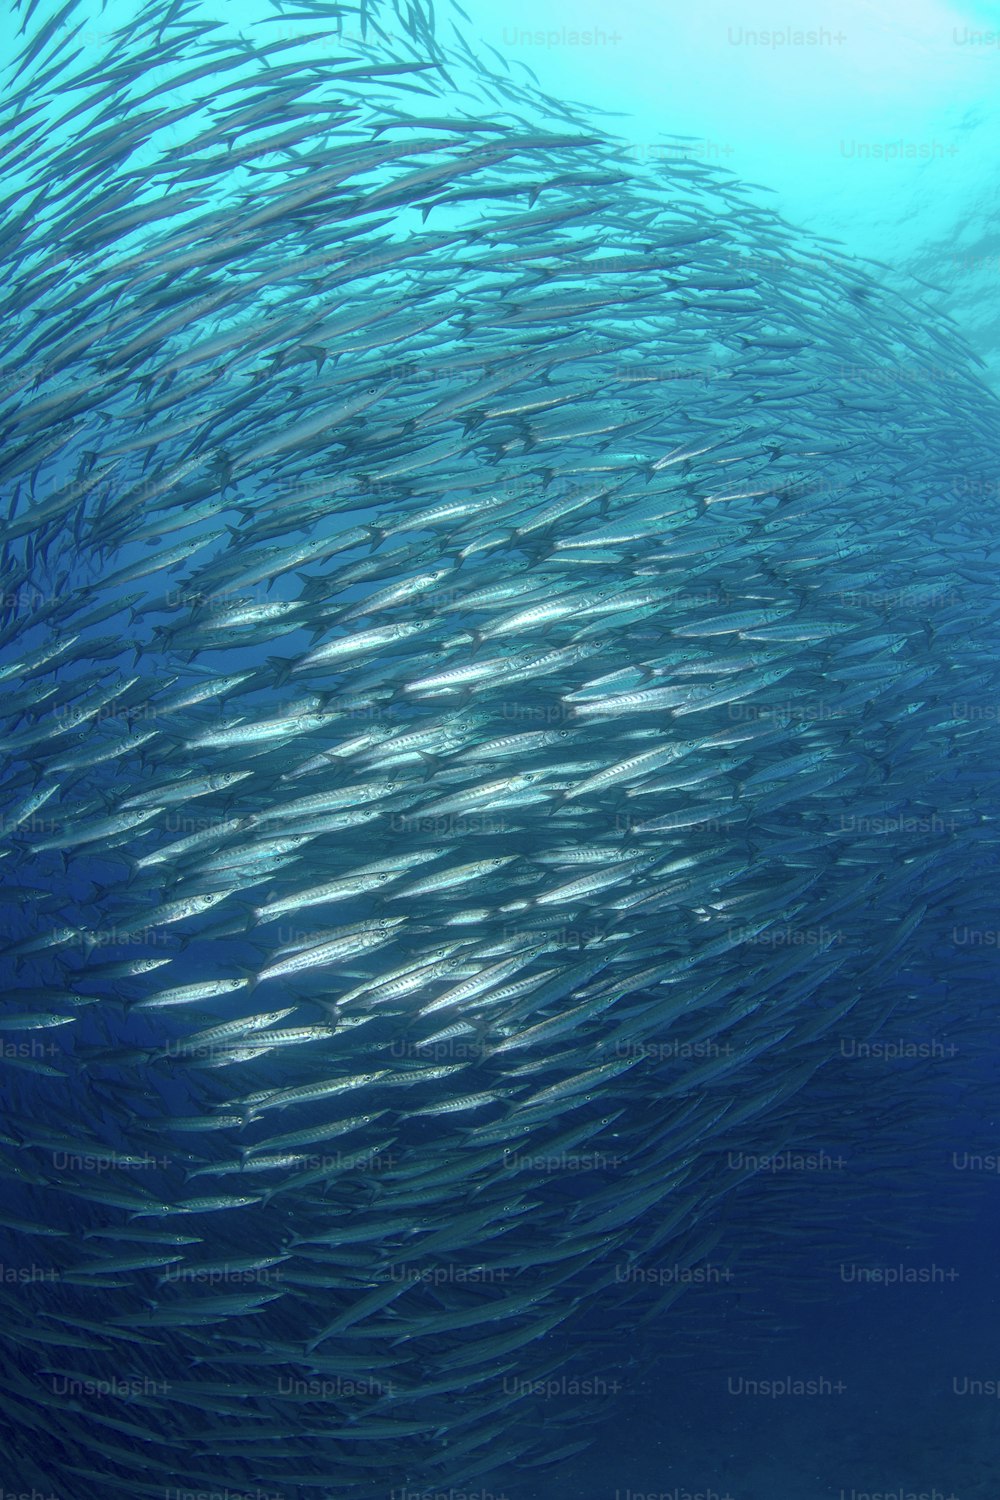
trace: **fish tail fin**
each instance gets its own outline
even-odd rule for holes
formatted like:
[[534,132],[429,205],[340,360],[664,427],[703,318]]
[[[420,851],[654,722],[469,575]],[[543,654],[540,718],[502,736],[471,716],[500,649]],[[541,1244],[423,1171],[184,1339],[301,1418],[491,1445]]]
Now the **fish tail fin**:
[[274,673],[273,685],[278,688],[288,681],[295,663],[295,658],[267,657],[267,663]]
[[418,752],[419,756],[425,767],[424,780],[431,780],[436,773],[440,768],[441,763],[438,757],[426,752]]
[[[126,886],[130,885],[140,876],[140,868],[139,861],[119,848],[115,853],[116,858],[124,864],[127,872]],[[105,894],[112,888],[105,886],[97,885],[95,894]]]
[[220,448],[214,453],[213,462],[219,477],[221,488],[224,492],[227,488],[235,488],[232,482],[232,462],[225,450]]
[[313,997],[306,997],[306,1002],[315,1006],[334,1024],[339,1024],[340,1018],[339,1002]]

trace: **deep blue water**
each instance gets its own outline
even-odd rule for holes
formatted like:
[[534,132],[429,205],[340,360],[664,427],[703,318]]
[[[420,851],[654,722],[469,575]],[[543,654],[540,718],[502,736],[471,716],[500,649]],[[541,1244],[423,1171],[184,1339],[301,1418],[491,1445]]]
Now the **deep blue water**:
[[[924,555],[932,577],[937,546],[948,587],[962,574],[981,613],[958,633],[937,635],[939,616],[929,606],[920,622],[943,681],[924,711],[960,725],[913,759],[926,779],[904,789],[909,805],[959,808],[952,828],[932,826],[925,844],[883,844],[887,890],[907,861],[936,850],[934,873],[949,876],[940,904],[860,999],[865,1023],[835,1034],[828,1061],[802,1090],[733,1143],[711,1149],[708,1170],[733,1180],[700,1221],[683,1224],[677,1261],[666,1246],[644,1284],[647,1311],[659,1297],[664,1306],[634,1325],[613,1277],[545,1346],[545,1353],[578,1354],[573,1381],[537,1391],[531,1419],[554,1452],[591,1437],[592,1447],[548,1463],[543,1445],[522,1468],[502,1455],[496,1470],[457,1483],[412,1472],[415,1490],[457,1499],[469,1490],[520,1500],[862,1500],[870,1494],[975,1500],[995,1495],[1000,1480],[1000,1356],[994,1247],[1000,1230],[1000,1145],[994,1032],[997,968],[995,558],[991,533],[982,534],[1000,479],[988,456],[1000,409],[993,405],[998,356],[995,286],[995,46],[984,39],[992,18],[964,7],[837,7],[809,18],[830,40],[794,42],[792,13],[744,14],[744,7],[568,15],[568,8],[469,6],[463,32],[475,51],[496,46],[511,64],[528,63],[552,98],[594,107],[597,124],[624,140],[623,159],[643,166],[663,161],[658,142],[669,132],[695,137],[670,162],[710,162],[753,184],[744,201],[836,242],[836,258],[859,256],[876,281],[921,300],[914,276],[937,288],[926,299],[912,303],[915,338],[938,311],[954,319],[945,330],[967,343],[980,362],[982,432],[969,439],[969,388],[947,409],[950,373],[933,390],[935,460],[952,510],[936,494]],[[227,1095],[218,1075],[163,1072],[154,1086],[130,1058],[112,1049],[149,1049],[191,1032],[188,1016],[126,1013],[150,983],[98,982],[70,1027],[4,1033],[4,1207],[13,1220],[44,1215],[69,1238],[98,1224],[97,1209],[51,1189],[34,1131],[99,1122],[106,1150],[151,1150],[150,1136],[135,1129],[138,1119],[191,1114]],[[44,994],[71,987],[106,955],[125,960],[134,948],[119,930],[144,889],[131,862],[152,846],[125,843],[126,863],[98,842],[69,858],[57,844],[62,823],[41,807],[28,828],[9,811],[44,782],[59,751],[17,746],[43,720],[28,703],[4,711],[2,758],[7,856],[0,866],[4,991],[32,990],[4,1012],[64,1009]],[[0,666],[12,667],[0,689],[13,692],[34,680],[14,664],[52,639],[45,611],[73,586],[107,603],[109,570],[126,568],[178,538],[139,540],[128,534],[110,562],[87,541],[107,522],[107,510],[44,519],[26,541],[3,538],[6,588]],[[169,636],[153,636],[150,613],[115,614],[85,639],[112,634],[95,659],[122,677],[144,671],[189,687],[198,675],[266,667],[269,657],[301,655],[315,643],[304,630],[266,642],[248,653],[173,649]],[[153,757],[67,778],[54,804],[70,819],[109,814],[164,766],[177,770],[178,730],[141,699],[98,723],[102,731],[165,734]],[[9,1471],[0,1475],[0,1496],[41,1488],[62,1500],[91,1500],[100,1482],[64,1468],[58,1405],[47,1423],[28,1423],[12,1378],[5,1418]],[[255,970],[268,950],[240,926],[214,934],[211,913],[190,941],[169,927],[145,934],[143,953],[170,954],[169,985]],[[118,409],[111,419],[85,409],[72,461],[58,457],[31,478],[4,469],[3,509],[12,528],[31,505],[79,477],[78,449],[102,459],[119,438]],[[233,504],[192,533],[199,539],[217,523],[236,550],[250,511],[238,454],[271,430],[227,413],[228,428],[218,439],[206,397],[204,451],[236,462]],[[910,428],[885,413],[868,425],[865,456],[895,455],[882,479],[886,522],[905,504],[901,448],[917,463],[932,444],[904,396]],[[43,1278],[55,1262],[9,1227],[1,1253],[7,1295],[2,1320],[17,1335],[44,1304],[33,1294],[18,1304],[31,1267]],[[279,1198],[252,1238],[206,1213],[199,1227],[206,1253],[246,1254],[301,1227],[301,1214]],[[162,825],[169,840],[229,815],[250,815],[273,794],[266,775],[253,783],[258,802],[193,801]],[[654,1141],[678,1075],[673,1063],[650,1075],[663,1083],[635,1095],[626,1127]],[[9,314],[8,386],[34,311],[91,283],[47,282]],[[51,925],[88,914],[97,936],[42,957],[10,950]],[[192,605],[185,558],[167,572],[116,586],[146,595],[181,590],[168,604]],[[364,487],[332,527],[370,523],[397,497]],[[97,51],[132,13],[127,4],[84,18],[84,45]],[[843,941],[859,943],[859,961],[878,938],[879,895],[866,900]],[[150,1368],[190,1377],[190,1351],[166,1330]],[[252,1066],[241,1091],[288,1086],[297,1076],[272,1057]],[[177,1193],[177,1136],[142,1180],[154,1192]],[[586,1169],[545,1190],[571,1214],[592,1189]],[[299,598],[298,570],[288,570],[252,595],[258,604]],[[53,1346],[7,1341],[12,1365],[24,1379]],[[455,324],[417,356],[463,354],[460,286]],[[257,718],[287,705],[294,687],[266,685],[247,712]],[[770,408],[776,442],[795,427],[801,394]],[[750,1074],[754,1088],[777,1085],[786,1056],[779,1047]],[[87,660],[40,674],[66,701]],[[91,326],[86,302],[61,314],[60,339]],[[391,231],[402,243],[420,227],[419,215],[398,207]],[[227,718],[235,700],[206,706],[196,727],[207,731]],[[421,722],[412,700],[384,711],[393,728]],[[41,156],[57,160],[77,126],[54,128]],[[716,386],[693,386],[692,406],[712,421]],[[231,1018],[227,1001],[197,1005],[199,1025]],[[869,357],[862,323],[844,321],[860,366]],[[149,253],[155,226],[129,232],[128,254]],[[857,150],[859,143],[903,142],[899,160]],[[468,77],[419,109],[449,111]],[[366,857],[368,835],[348,829],[339,845]],[[303,913],[290,918],[278,941],[313,930]],[[73,1288],[60,1287],[60,1310],[91,1305]],[[348,1492],[389,1495],[374,1465],[370,1484]],[[5,163],[5,190],[19,186],[19,162]],[[947,708],[966,673],[965,712]],[[232,1494],[248,1492],[249,1474],[233,1472]],[[419,1146],[426,1125],[412,1120],[406,1140]],[[702,833],[690,843],[706,863],[712,856]],[[364,709],[349,717],[350,733],[371,722]],[[337,605],[353,605],[365,592],[348,586]],[[544,724],[545,696],[524,700]],[[871,729],[860,713],[844,740]],[[15,224],[4,253],[18,266]],[[169,632],[174,615],[161,611],[152,624]],[[240,213],[261,201],[239,189]],[[70,749],[86,753],[93,723]],[[569,40],[577,31],[606,35],[589,43]],[[62,1350],[62,1364],[77,1368],[78,1350]],[[188,1475],[180,1458],[175,1481],[181,1494]],[[772,40],[749,43],[747,31],[768,31]],[[161,1471],[143,1478],[171,1493]],[[35,852],[31,843],[55,838],[56,848]],[[890,899],[885,930],[901,919]],[[340,920],[364,919],[362,901]],[[57,1079],[17,1064],[43,1063]],[[448,230],[447,208],[429,226]],[[271,890],[266,881],[237,910]]]

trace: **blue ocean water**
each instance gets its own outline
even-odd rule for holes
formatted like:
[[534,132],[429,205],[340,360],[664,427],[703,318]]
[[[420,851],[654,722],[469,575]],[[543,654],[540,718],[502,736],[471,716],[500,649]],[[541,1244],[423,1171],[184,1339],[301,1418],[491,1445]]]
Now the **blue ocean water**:
[[995,369],[995,296],[999,271],[992,204],[998,126],[996,94],[999,13],[994,4],[852,0],[814,4],[805,14],[793,4],[724,0],[688,8],[634,4],[590,11],[572,4],[513,2],[500,8],[483,3],[470,10],[480,35],[518,65],[530,66],[549,94],[584,101],[615,114],[614,126],[634,161],[692,160],[714,164],[762,187],[764,201],[789,222],[840,243],[846,251],[910,272],[941,289],[935,304],[956,318],[978,353]]
[[[409,1454],[397,1466],[392,1447],[403,1435],[355,1439],[353,1431],[385,1419],[386,1408],[338,1412],[335,1444],[352,1462],[369,1459],[370,1480],[347,1482],[332,1469],[328,1489],[281,1475],[297,1475],[310,1464],[308,1454],[272,1457],[255,1475],[250,1422],[229,1412],[231,1438],[205,1438],[204,1414],[145,1390],[118,1403],[55,1389],[52,1369],[90,1372],[80,1345],[31,1342],[51,1331],[51,1313],[98,1321],[124,1315],[126,1333],[163,1304],[161,1289],[146,1269],[108,1287],[111,1296],[60,1282],[83,1243],[82,1228],[122,1229],[122,1246],[132,1221],[127,1208],[93,1204],[112,1172],[101,1161],[81,1168],[85,1192],[67,1190],[62,1129],[124,1158],[149,1150],[139,1181],[175,1200],[185,1189],[186,1158],[169,1124],[239,1097],[300,1082],[293,1066],[269,1054],[234,1086],[226,1071],[150,1068],[150,1053],[195,1028],[188,1016],[145,1014],[131,1008],[155,986],[114,976],[85,980],[102,960],[123,963],[136,952],[170,957],[170,986],[192,985],[228,974],[258,976],[272,949],[319,939],[329,922],[294,911],[257,943],[246,912],[292,878],[269,879],[176,936],[171,926],[142,921],[144,907],[176,898],[174,886],[144,884],[135,862],[163,843],[220,830],[234,816],[244,829],[292,791],[279,783],[285,764],[266,748],[262,762],[223,745],[212,771],[249,768],[253,795],[210,797],[203,814],[196,799],[160,815],[154,841],[59,842],[79,822],[110,816],[165,775],[181,774],[186,746],[234,717],[247,725],[300,700],[300,711],[321,713],[349,686],[296,679],[299,666],[266,679],[244,719],[237,698],[218,693],[193,720],[175,725],[155,705],[178,688],[190,689],[202,676],[268,670],[273,658],[301,658],[330,632],[310,618],[310,629],[243,646],[241,654],[199,643],[205,604],[188,574],[226,548],[256,563],[265,544],[276,548],[335,534],[338,527],[376,527],[346,551],[350,563],[376,552],[404,497],[369,482],[370,459],[331,490],[333,519],[245,539],[256,506],[245,489],[248,450],[258,443],[282,454],[284,416],[278,410],[265,425],[254,403],[262,382],[286,373],[279,359],[226,403],[222,432],[215,432],[215,397],[186,393],[175,405],[181,422],[176,439],[171,380],[160,389],[138,380],[134,409],[121,413],[115,371],[134,381],[133,355],[113,355],[172,311],[171,293],[163,281],[119,328],[87,299],[99,282],[100,256],[64,271],[121,166],[114,156],[141,106],[119,101],[108,125],[54,122],[67,97],[44,99],[44,118],[53,123],[33,158],[7,160],[3,187],[35,191],[53,163],[45,193],[30,199],[29,226],[8,208],[5,254],[14,272],[15,304],[6,308],[5,371],[13,415],[5,407],[5,441],[13,456],[4,472],[6,531],[1,683],[11,699],[5,706],[4,1016],[12,1023],[4,1053],[5,1325],[9,1363],[3,1493],[43,1492],[76,1500],[101,1493],[102,1474],[114,1488],[127,1489],[126,1469],[109,1451],[121,1437],[138,1451],[156,1453],[160,1468],[135,1466],[135,1481],[163,1493],[227,1492],[217,1475],[229,1463],[229,1493],[766,1500],[769,1495],[862,1500],[867,1495],[968,1497],[993,1495],[1000,1475],[993,1247],[998,1227],[994,1060],[996,647],[993,537],[987,528],[998,482],[985,451],[1000,425],[992,405],[998,358],[993,289],[998,267],[991,178],[995,170],[995,27],[986,7],[822,6],[804,22],[791,8],[700,7],[692,12],[616,10],[612,16],[562,6],[467,6],[459,24],[475,55],[614,134],[622,166],[682,178],[689,167],[719,168],[751,186],[723,213],[738,228],[742,202],[750,226],[759,207],[817,236],[819,298],[825,297],[844,258],[858,257],[868,278],[897,290],[911,308],[920,378],[927,383],[936,459],[943,446],[949,459],[935,471],[949,491],[935,494],[925,537],[923,582],[933,577],[939,559],[945,590],[964,578],[981,619],[959,617],[960,633],[948,612],[956,606],[950,593],[940,618],[931,605],[918,620],[898,607],[902,584],[885,555],[896,594],[881,598],[886,632],[899,612],[942,676],[928,698],[894,706],[886,734],[915,778],[863,859],[884,861],[884,880],[845,919],[829,918],[828,944],[874,955],[884,919],[886,942],[903,918],[889,892],[905,885],[906,865],[925,861],[921,878],[933,913],[859,996],[860,1028],[836,1031],[827,1061],[805,1084],[773,1107],[761,1124],[721,1139],[688,1170],[696,1184],[703,1176],[726,1184],[689,1213],[656,1257],[611,1259],[602,1267],[603,1287],[583,1273],[574,1297],[580,1316],[546,1335],[530,1360],[496,1367],[514,1428],[533,1435],[525,1456],[510,1452],[506,1429],[489,1464],[490,1439],[477,1469],[448,1464],[448,1412],[434,1405],[433,1440],[441,1451],[427,1471]],[[193,451],[222,478],[224,533],[201,559],[190,539],[205,540],[218,516],[145,538],[142,527],[157,516],[161,460],[140,466],[141,441],[160,423],[179,491],[188,479],[180,470]],[[381,349],[373,331],[384,309],[379,285],[365,282],[351,305],[336,308],[345,325],[325,335],[335,359],[313,363],[311,334],[292,330],[306,351],[301,382],[276,385],[295,398],[295,424],[311,413],[308,381],[347,367],[370,335],[380,380],[392,382],[404,357],[389,338]],[[25,347],[37,326],[64,352],[54,388],[63,399],[75,380],[93,381],[109,407],[69,399],[70,453],[41,454],[50,427],[23,412],[18,388]],[[285,1250],[319,1212],[314,1202],[280,1197],[253,1211],[252,1232],[228,1215],[205,1211],[196,1231],[202,1237],[203,1260]],[[661,1065],[631,1097],[620,1083],[612,1105],[627,1115],[601,1135],[605,1152],[620,1138],[625,1161],[642,1139],[652,1143],[672,1124],[678,1072],[689,1061],[668,1026],[658,1040]],[[929,440],[913,393],[914,368],[880,365],[866,383],[883,409],[865,431],[866,456],[907,450],[917,464]],[[116,1372],[177,1385],[196,1376],[202,1359],[220,1388],[226,1383],[218,1350],[248,1349],[247,1365],[261,1349],[215,1327],[195,1355],[189,1335],[166,1326],[152,1346]],[[416,269],[407,283],[386,285],[403,350],[451,360],[447,397],[467,383],[460,362],[468,339],[468,301],[460,282],[452,320],[428,339],[403,324],[428,296]],[[115,709],[72,727],[69,755],[84,764],[62,770],[63,745],[48,741],[38,703],[22,696],[39,680],[70,706],[78,696],[76,678],[98,665],[118,683]],[[579,1235],[577,1212],[596,1193],[593,1163],[566,1170],[529,1196],[546,1210],[536,1240],[529,1231],[515,1242],[529,1269],[534,1250],[549,1245],[554,1222]],[[966,342],[981,361],[980,431],[970,460],[968,387],[956,394],[951,428],[952,353],[943,354],[939,379],[919,338],[939,313],[948,336]],[[127,160],[136,175],[110,212],[128,208],[135,182],[172,148],[183,153],[187,122],[166,117],[184,101],[184,87],[170,87],[170,70],[143,79],[166,123],[155,142],[145,142]],[[110,623],[86,626],[76,658],[40,673],[23,658],[54,643],[73,657],[73,615],[58,614],[71,589],[91,590],[94,608],[137,591],[143,596]],[[684,420],[729,420],[729,393],[712,383],[719,342],[701,330],[683,344],[685,359],[703,359],[710,373],[675,405]],[[254,179],[228,179],[180,213],[212,208],[222,216],[215,233],[239,232],[269,200]],[[888,479],[871,479],[874,469],[857,473],[857,494],[878,485],[876,506],[863,513],[878,547],[901,546],[902,568],[910,563],[893,526],[893,504],[906,511],[902,460],[894,460]],[[322,222],[293,204],[276,227],[271,259],[262,252],[269,278],[253,307],[253,335],[270,312],[288,315],[274,287],[292,263],[285,236]],[[250,584],[222,584],[226,605],[311,603],[308,561]],[[133,485],[149,484],[144,503],[117,509],[133,492],[117,482],[90,507],[43,511],[48,496],[122,461]],[[794,925],[742,952],[747,1009],[769,1004],[768,976],[798,941]],[[346,707],[336,735],[360,733],[375,723],[400,734],[422,724],[419,695]],[[788,1058],[779,1041],[753,1073],[736,1075],[725,1095],[731,1113],[784,1080]],[[117,31],[138,13],[125,4],[82,18],[84,61],[111,46],[128,56]],[[474,120],[485,112],[472,75],[435,82],[417,112],[449,113],[464,103]],[[177,349],[226,327],[198,300],[216,290],[211,271],[183,284],[190,301]],[[374,1223],[383,1189],[373,1168],[354,1194],[332,1199],[339,1224]],[[313,876],[308,861],[295,868],[310,879],[322,879],[349,853],[352,861],[380,851],[363,826],[340,833]],[[774,442],[780,446],[808,400],[795,390],[784,401],[754,386],[747,403],[765,402]],[[155,220],[127,227],[113,241],[138,267],[164,253]],[[75,146],[97,153],[93,177],[74,188],[70,221],[59,218],[59,173],[68,171]],[[160,735],[148,756],[87,765],[98,739]],[[404,776],[418,791],[417,810],[450,786],[435,751]],[[427,215],[388,196],[389,235],[396,246],[415,242]],[[555,483],[582,450],[604,456],[605,438],[570,435],[543,466]],[[307,1342],[307,1297],[267,1321],[267,1338]],[[434,1208],[433,1228],[444,1233],[481,1202],[479,1181]],[[407,421],[387,463],[403,464],[430,396],[397,395]],[[136,1430],[170,1408],[173,1470]],[[854,370],[865,367],[870,351],[862,318],[848,322],[839,355]],[[548,727],[554,696],[526,697],[498,717]],[[78,1434],[92,1412],[121,1423],[84,1462]],[[398,60],[412,21],[403,8],[383,14],[387,54]],[[320,1017],[309,983],[288,983],[285,1004],[301,1007],[289,1022],[304,1025]],[[182,554],[150,583],[146,575],[114,580],[169,546]],[[287,1439],[322,1446],[315,1414],[284,1419]],[[467,211],[457,199],[429,214],[429,227],[444,233],[467,222]],[[394,1126],[407,1150],[444,1139],[418,1119]],[[837,749],[845,755],[880,722],[874,709],[853,719]],[[802,849],[785,850],[767,866],[769,880],[802,873]],[[230,1003],[209,997],[196,1007],[202,1029],[232,1019]],[[274,8],[218,19],[256,38]],[[547,336],[577,331],[580,305],[552,312]],[[39,931],[80,927],[50,951],[25,951]],[[286,43],[305,26],[296,13],[278,16],[268,38]],[[707,866],[714,859],[710,828],[682,844]],[[303,310],[324,295],[329,262],[300,291]],[[61,1011],[67,1025],[15,1027],[23,1013]],[[52,807],[25,814],[16,810],[61,779]],[[89,366],[67,348],[78,335],[101,345]],[[44,236],[50,214],[59,275],[46,275]],[[586,945],[608,911],[601,900],[586,906]],[[367,584],[351,581],[338,593],[338,610],[365,597]],[[651,452],[658,457],[685,438],[654,429]],[[371,45],[361,15],[346,20],[354,48]],[[61,1248],[49,1258],[36,1228],[57,1228]],[[711,1080],[681,1095],[694,1108],[711,1099]],[[286,449],[320,458],[296,425]],[[467,1310],[466,1294],[442,1296],[437,1311]],[[513,450],[501,444],[483,463],[502,471]],[[274,1113],[284,1130],[312,1123],[313,1116]],[[430,1381],[440,1371],[421,1345],[419,1374]],[[679,951],[665,921],[660,955],[667,960]],[[623,1201],[650,1164],[620,1178]],[[122,686],[136,671],[152,675],[133,696]],[[93,1001],[73,1009],[64,994],[78,986]],[[526,549],[518,570],[526,574],[546,559]],[[441,285],[453,271],[444,245],[430,257],[441,261]],[[48,394],[49,369],[29,384],[31,396]],[[637,212],[612,196],[607,220]],[[924,710],[909,744],[903,714]],[[360,901],[337,920],[365,919],[370,908]],[[602,1190],[616,1181],[606,1160],[596,1168]],[[18,234],[32,233],[31,258],[19,259]],[[318,71],[333,50],[329,26],[319,51]],[[666,1224],[672,1191],[651,1209]],[[374,169],[375,190],[391,181],[389,166]],[[822,996],[835,1008],[845,996],[832,983]],[[285,122],[297,120],[291,95],[281,98]],[[470,860],[489,829],[472,828]],[[729,604],[715,582],[705,605]],[[348,963],[341,988],[366,976]],[[721,1050],[693,1052],[695,1061],[720,1061]],[[621,440],[625,450],[640,447],[647,433]],[[440,645],[441,666],[455,657],[455,647]],[[455,912],[449,905],[430,912],[438,923]],[[496,271],[492,259],[476,271],[485,281]],[[487,916],[472,930],[496,936]],[[894,763],[874,761],[887,783]],[[149,1122],[167,1122],[159,1145]],[[683,1042],[695,1049],[700,1040],[695,1025]],[[245,144],[236,125],[227,150]],[[809,691],[822,702],[824,687],[810,679]],[[107,159],[95,134],[109,131]],[[509,844],[530,857],[537,843]],[[822,931],[824,904],[808,932]],[[635,327],[660,309],[635,312]],[[162,404],[153,416],[145,404],[155,394]],[[418,503],[434,501],[433,478]],[[720,304],[720,320],[743,315]],[[426,566],[421,550],[406,564]],[[231,1400],[245,1400],[234,1378]]]
[[[1000,1424],[992,1400],[999,1294],[991,1251],[1000,1221],[994,1183],[959,1166],[975,1160],[967,1141],[996,1138],[995,1053],[989,1026],[958,1043],[946,1038],[951,991],[934,985],[949,968],[944,954],[927,982],[942,1034],[923,1038],[928,1065],[914,1100],[928,1088],[947,1101],[927,1134],[918,1103],[893,1167],[879,1170],[877,1135],[864,1150],[844,1146],[846,1184],[832,1168],[800,1179],[768,1209],[781,1168],[768,1181],[752,1214],[760,1254],[734,1281],[692,1290],[664,1319],[657,1338],[662,1349],[595,1488],[591,1467],[566,1494],[699,1493],[742,1496],[990,1495],[998,1483]],[[767,189],[764,201],[789,221],[934,288],[931,303],[954,318],[998,385],[997,291],[1000,269],[994,212],[1000,13],[994,5],[922,3],[741,4],[593,7],[530,3],[473,10],[485,37],[531,67],[546,90],[606,107],[635,159],[709,161]],[[816,1396],[743,1396],[742,1376],[829,1382]],[[899,1059],[874,1059],[854,1082],[870,1096],[882,1088],[883,1068],[919,1069],[919,1043],[907,1061],[902,1041]],[[984,1022],[991,1012],[993,982],[987,977],[979,1001]],[[981,497],[971,485],[955,506],[957,519]],[[874,1189],[874,1203],[856,1201],[861,1182]],[[855,1249],[838,1246],[838,1230],[847,1230]]]

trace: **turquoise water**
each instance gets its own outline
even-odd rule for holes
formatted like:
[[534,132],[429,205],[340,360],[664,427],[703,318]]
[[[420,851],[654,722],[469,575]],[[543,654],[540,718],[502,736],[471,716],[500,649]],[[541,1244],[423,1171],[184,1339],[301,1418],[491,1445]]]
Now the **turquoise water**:
[[[1000,59],[1000,11],[992,5],[856,0],[811,5],[807,13],[791,4],[710,3],[693,7],[628,4],[602,8],[511,0],[510,6],[466,6],[480,35],[518,67],[528,65],[549,94],[586,101],[616,115],[615,127],[635,160],[666,160],[673,152],[722,167],[767,189],[765,201],[791,223],[837,241],[848,251],[902,268],[942,289],[934,304],[951,313],[994,373],[997,341],[996,300],[1000,261],[994,216],[994,171],[998,142],[997,82]],[[666,136],[690,136],[688,143],[671,145]]]
[[1000,1478],[996,1335],[997,658],[1000,653],[995,178],[1000,19],[974,7],[863,5],[578,11],[561,6],[105,5],[81,4],[5,11],[0,430],[0,1176],[0,1495],[537,1500],[986,1499]]

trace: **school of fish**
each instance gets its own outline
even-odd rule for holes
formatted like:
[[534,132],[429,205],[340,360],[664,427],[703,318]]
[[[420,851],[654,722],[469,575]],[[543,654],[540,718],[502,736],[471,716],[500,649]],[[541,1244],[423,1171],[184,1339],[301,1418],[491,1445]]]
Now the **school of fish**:
[[168,1486],[299,1499],[448,1490],[557,1469],[586,1445],[592,1406],[539,1401],[539,1391],[588,1371],[587,1318],[607,1305],[637,1338],[673,1301],[645,1273],[703,1258],[734,1180],[725,1153],[795,1140],[800,1104],[844,1033],[871,1037],[907,1004],[906,966],[946,949],[957,911],[982,907],[994,862],[999,408],[954,327],[877,268],[790,228],[746,184],[694,158],[679,136],[640,156],[584,107],[547,99],[522,67],[482,59],[464,30],[420,7],[275,0],[255,20],[210,18],[198,0],[134,5],[126,22],[28,0],[6,12],[18,46],[4,81],[0,230],[0,741],[3,1120],[0,1124],[0,1432],[10,1488],[162,1498]]

